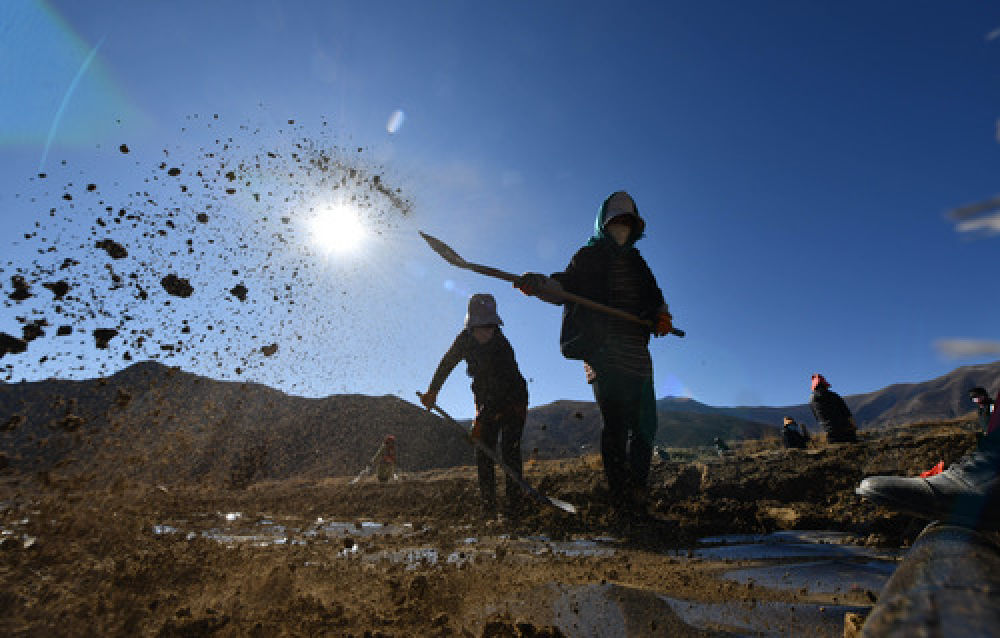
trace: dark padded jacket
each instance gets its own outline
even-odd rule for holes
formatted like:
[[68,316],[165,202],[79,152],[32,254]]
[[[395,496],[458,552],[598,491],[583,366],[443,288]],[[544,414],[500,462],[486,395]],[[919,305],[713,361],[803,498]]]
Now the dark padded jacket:
[[[611,260],[616,251],[623,251],[630,266],[638,274],[641,284],[639,307],[626,309],[644,319],[653,319],[664,304],[664,297],[648,265],[637,249],[631,246],[623,248],[616,246],[611,239],[602,239],[593,245],[584,246],[574,255],[566,269],[560,273],[554,273],[550,276],[559,282],[566,291],[608,306],[610,295]],[[563,318],[560,340],[560,349],[565,358],[585,360],[592,365],[600,365],[606,337],[609,316],[572,303],[564,303]]]
[[818,424],[827,433],[829,441],[856,441],[856,430],[852,415],[846,403],[839,394],[826,388],[821,387],[813,391],[810,402],[810,406]]
[[486,406],[490,408],[507,405],[511,403],[524,404],[528,403],[528,394],[525,380],[518,368],[512,347],[500,329],[496,328],[494,336],[484,344],[479,344],[467,328],[461,331],[440,362],[429,387],[429,391],[434,394],[438,392],[451,372],[461,360],[465,360],[467,364],[467,375],[472,378],[471,388],[477,405]]

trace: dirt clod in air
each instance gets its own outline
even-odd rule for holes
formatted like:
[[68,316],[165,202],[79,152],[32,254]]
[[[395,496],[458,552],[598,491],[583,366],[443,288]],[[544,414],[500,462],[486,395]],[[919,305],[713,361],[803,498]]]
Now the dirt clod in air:
[[95,346],[99,349],[106,349],[108,346],[111,339],[118,335],[118,330],[114,329],[103,328],[99,329],[95,329],[92,334],[95,340]]
[[44,287],[52,292],[54,296],[54,299],[59,300],[69,291],[70,287],[66,281],[58,281],[56,282],[48,282],[43,284]]
[[121,144],[119,147],[119,151],[124,154],[126,154],[130,152],[130,150],[127,144]]
[[0,358],[7,354],[17,354],[22,353],[26,350],[27,346],[25,341],[12,336],[4,332],[0,332]]
[[31,297],[30,288],[23,276],[17,275],[11,277],[11,285],[14,290],[9,296],[10,299],[17,301],[22,301]]
[[194,290],[188,279],[180,277],[172,273],[164,277],[160,280],[161,286],[171,295],[184,298],[190,297]]
[[242,283],[237,285],[230,289],[230,293],[237,298],[242,302],[246,301],[248,290]]
[[109,238],[107,238],[96,242],[95,247],[103,250],[113,259],[121,259],[127,257],[128,255],[127,249],[122,245]]
[[72,334],[73,330],[71,325],[60,325],[57,329],[56,336],[68,336]]
[[263,346],[261,349],[262,354],[265,356],[271,356],[275,354],[278,350],[278,346],[277,342],[272,344]]

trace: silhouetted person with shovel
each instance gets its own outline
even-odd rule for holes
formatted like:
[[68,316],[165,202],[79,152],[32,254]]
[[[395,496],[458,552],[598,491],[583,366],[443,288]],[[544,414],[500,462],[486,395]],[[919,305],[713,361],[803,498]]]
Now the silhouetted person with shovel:
[[[475,294],[470,297],[464,328],[441,360],[426,392],[421,395],[421,402],[429,410],[436,404],[438,392],[459,361],[466,361],[476,407],[476,414],[471,436],[495,451],[500,438],[500,459],[520,476],[522,472],[521,438],[525,422],[528,399],[526,382],[519,370],[512,347],[500,329],[501,322],[493,296],[488,294]],[[494,461],[478,449],[476,453],[479,482],[485,518],[496,518],[497,510]],[[520,486],[508,476],[505,483],[505,515],[512,521],[518,520],[523,512],[524,501]]]
[[[631,196],[619,190],[604,201],[597,216],[592,237],[573,257],[565,270],[547,277],[539,273],[525,273],[513,284],[523,292],[563,306],[563,321],[559,347],[566,358],[583,360],[587,380],[591,385],[602,415],[601,453],[612,506],[623,516],[644,515],[648,498],[648,477],[657,423],[652,361],[648,348],[650,332],[661,337],[672,331],[672,319],[654,275],[634,245],[643,235],[645,225]],[[562,290],[648,321],[647,325],[602,313],[578,303],[566,302],[559,294]]]

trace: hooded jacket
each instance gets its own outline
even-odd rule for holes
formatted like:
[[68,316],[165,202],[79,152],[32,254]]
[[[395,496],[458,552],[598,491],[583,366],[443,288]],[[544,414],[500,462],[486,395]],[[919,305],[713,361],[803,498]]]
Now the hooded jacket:
[[[608,204],[610,198],[603,203],[595,221],[595,232],[586,245],[575,254],[564,271],[551,275],[566,291],[634,314],[643,319],[654,319],[657,313],[665,308],[664,297],[648,265],[634,245],[643,235],[644,222],[636,210],[633,216],[639,223],[633,224],[633,233],[621,247],[603,229],[609,217]],[[608,326],[611,321],[621,321],[579,305],[566,302],[563,308],[563,319],[560,337],[560,348],[563,355],[570,359],[580,359],[598,367],[602,364],[607,347]],[[612,300],[611,264],[616,257],[622,257],[627,267],[639,282],[639,296],[633,307],[619,307]],[[644,337],[648,344],[649,335],[648,330]]]

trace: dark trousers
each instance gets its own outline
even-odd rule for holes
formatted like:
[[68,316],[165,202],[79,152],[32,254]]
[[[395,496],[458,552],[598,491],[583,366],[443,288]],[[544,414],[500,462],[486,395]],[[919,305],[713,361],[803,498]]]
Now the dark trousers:
[[640,377],[613,371],[597,370],[593,385],[594,394],[602,415],[603,423],[601,438],[601,450],[604,469],[613,501],[618,502],[635,490],[646,490],[657,423],[655,400],[652,378]]
[[[477,405],[474,430],[478,431],[479,440],[487,447],[496,452],[499,437],[501,460],[520,477],[523,473],[521,450],[521,439],[525,423],[527,405],[522,403],[510,403],[502,406],[491,406]],[[495,465],[492,459],[477,448],[476,457],[480,490],[486,510],[495,511],[497,506],[495,472]],[[505,474],[505,508],[508,513],[513,514],[519,512],[523,505],[523,495],[517,482]]]

